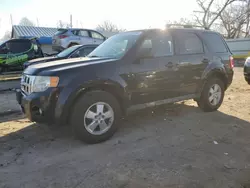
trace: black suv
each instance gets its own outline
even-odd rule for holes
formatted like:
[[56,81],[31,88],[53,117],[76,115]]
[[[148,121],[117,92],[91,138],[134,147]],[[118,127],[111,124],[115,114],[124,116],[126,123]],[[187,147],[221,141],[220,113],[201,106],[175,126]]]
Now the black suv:
[[205,111],[216,111],[222,103],[225,91],[232,82],[233,74],[233,62],[232,55],[226,43],[220,34],[206,30],[172,28],[165,30],[142,30],[120,33],[108,39],[85,58],[80,59],[70,59],[36,65],[29,67],[24,71],[21,82],[21,91],[17,91],[17,98],[27,116],[31,121],[42,122],[54,122],[58,124],[69,123],[74,129],[77,136],[84,141],[90,143],[97,143],[108,139],[114,134],[118,127],[120,117],[130,110],[135,110],[151,106],[191,99],[197,101],[199,107]]

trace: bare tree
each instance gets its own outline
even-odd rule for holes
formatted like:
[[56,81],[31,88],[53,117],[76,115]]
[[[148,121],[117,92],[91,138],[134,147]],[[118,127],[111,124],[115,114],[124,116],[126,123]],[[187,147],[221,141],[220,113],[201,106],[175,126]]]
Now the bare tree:
[[235,5],[232,5],[225,9],[221,15],[220,16],[221,22],[226,32],[226,38],[239,38],[240,36],[247,37],[249,36],[249,18],[250,14],[249,13],[250,11],[249,6],[249,2],[247,3],[243,2],[243,3]]
[[19,25],[26,26],[35,26],[35,24],[30,20],[26,17],[24,17],[20,20]]
[[104,21],[104,22],[100,24],[97,26],[96,30],[101,31],[116,32],[122,32],[127,30],[120,28],[116,25],[109,21]]
[[10,31],[6,31],[4,35],[1,39],[0,41],[2,41],[9,40],[11,37],[11,32]]
[[57,28],[69,28],[70,26],[71,25],[67,23],[62,21],[63,20],[59,20],[57,23]]
[[181,18],[178,20],[173,20],[175,21],[171,20],[168,20],[166,23],[166,27],[175,26],[177,27],[180,26],[192,27],[196,26],[196,23],[193,21],[185,18]]
[[219,3],[215,0],[196,0],[196,1],[198,5],[201,10],[197,11],[196,10],[194,16],[197,24],[205,28],[210,29],[211,27],[215,22],[221,15],[226,8],[234,2],[238,1],[240,0],[223,0],[223,3]]

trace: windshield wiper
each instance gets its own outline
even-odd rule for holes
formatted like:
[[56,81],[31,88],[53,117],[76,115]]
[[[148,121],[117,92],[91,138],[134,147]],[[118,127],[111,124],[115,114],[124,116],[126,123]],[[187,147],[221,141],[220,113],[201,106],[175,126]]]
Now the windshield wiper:
[[91,56],[86,56],[89,57],[100,57],[102,56],[93,55]]

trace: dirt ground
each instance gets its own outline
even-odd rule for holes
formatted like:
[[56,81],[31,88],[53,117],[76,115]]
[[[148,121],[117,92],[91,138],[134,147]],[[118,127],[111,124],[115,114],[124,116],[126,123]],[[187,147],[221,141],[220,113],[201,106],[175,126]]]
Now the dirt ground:
[[250,188],[250,86],[246,84],[241,68],[236,68],[233,83],[226,93],[223,105],[217,112],[207,113],[202,112],[192,100],[181,103],[143,110],[129,116],[121,123],[121,127],[112,139],[101,144],[91,145],[84,144],[73,137],[69,127],[55,127],[31,123],[19,114],[4,117],[0,117],[0,155],[0,188],[12,187],[47,188],[53,187],[84,188],[164,188]]

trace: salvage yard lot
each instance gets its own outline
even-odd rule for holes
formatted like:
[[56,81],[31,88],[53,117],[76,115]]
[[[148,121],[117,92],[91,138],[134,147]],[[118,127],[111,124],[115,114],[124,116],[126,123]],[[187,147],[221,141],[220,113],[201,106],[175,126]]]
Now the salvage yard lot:
[[146,187],[189,188],[213,187],[224,188],[250,188],[250,87],[243,78],[242,68],[235,68],[235,74],[233,83],[226,93],[223,105],[217,112],[207,113],[202,112],[192,100],[181,103],[143,110],[129,116],[121,122],[121,127],[112,139],[104,143],[93,145],[87,145],[75,139],[72,135],[69,127],[57,127],[31,123],[20,114],[14,114],[0,118],[0,156],[0,187],[42,187],[46,188],[50,187],[99,188],[142,188]]

